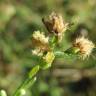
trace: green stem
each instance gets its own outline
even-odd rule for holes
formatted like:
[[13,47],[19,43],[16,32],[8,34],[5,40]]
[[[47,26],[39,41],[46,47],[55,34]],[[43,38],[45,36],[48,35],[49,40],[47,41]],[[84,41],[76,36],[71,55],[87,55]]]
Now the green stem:
[[[27,79],[18,87],[13,96],[20,96],[20,93],[21,89],[25,89],[25,90],[30,87],[30,85],[32,86],[35,82],[36,81],[36,77],[35,77],[31,79],[27,78],[29,79]],[[32,84],[30,84],[30,83],[31,83]]]
[[37,73],[39,70],[39,65],[36,65],[36,67],[35,65],[29,73],[29,74],[28,78],[24,81],[22,83],[17,89],[13,95],[14,96],[20,96],[20,93],[21,89],[26,89],[30,87],[30,85],[33,85],[36,80],[36,77],[34,77]]
[[78,55],[76,54],[71,54],[67,53],[64,51],[55,51],[54,53],[57,59],[58,58],[67,58],[68,59],[73,58],[77,58]]

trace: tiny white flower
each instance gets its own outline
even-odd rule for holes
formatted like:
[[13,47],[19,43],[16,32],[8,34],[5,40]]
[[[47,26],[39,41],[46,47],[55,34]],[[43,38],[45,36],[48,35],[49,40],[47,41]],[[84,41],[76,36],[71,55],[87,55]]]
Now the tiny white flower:
[[40,41],[40,42],[45,44],[48,43],[49,37],[45,37],[44,33],[39,31],[36,31],[34,32],[32,37],[36,40]]
[[33,52],[32,53],[33,55],[42,56],[44,52],[49,51],[50,50],[49,41],[49,37],[45,37],[44,33],[39,31],[35,31],[32,36],[32,43],[35,49],[31,51]]
[[32,49],[32,53],[33,55],[42,56],[43,54],[42,50],[39,49],[41,48],[37,48],[33,50]]

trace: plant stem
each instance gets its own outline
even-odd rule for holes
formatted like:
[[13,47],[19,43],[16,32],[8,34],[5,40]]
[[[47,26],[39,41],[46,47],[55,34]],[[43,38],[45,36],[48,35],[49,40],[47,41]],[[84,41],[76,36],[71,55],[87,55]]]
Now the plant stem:
[[32,78],[31,79],[29,78],[24,81],[23,82],[17,89],[14,94],[13,96],[20,96],[20,93],[21,89],[25,89],[29,88],[30,84],[30,82],[32,86],[36,80],[36,77]]
[[17,89],[13,95],[14,96],[21,96],[20,93],[21,89],[24,89],[25,90],[31,86],[29,85],[33,85],[36,80],[36,77],[34,77],[37,73],[39,70],[39,65],[36,65],[36,67],[35,65],[29,73],[29,75],[27,79],[23,81],[19,87]]

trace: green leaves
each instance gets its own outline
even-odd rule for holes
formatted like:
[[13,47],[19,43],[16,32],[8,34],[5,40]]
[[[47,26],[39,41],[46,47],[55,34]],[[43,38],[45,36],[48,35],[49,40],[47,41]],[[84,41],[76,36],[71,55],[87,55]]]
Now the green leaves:
[[26,81],[25,79],[23,83],[22,81],[22,84],[18,87],[13,96],[22,96],[26,94],[26,89],[27,89],[31,86],[33,85],[36,80],[36,77],[32,78],[27,78]]
[[58,41],[56,36],[51,36],[49,40],[50,45],[53,49],[55,47]]
[[75,54],[79,52],[80,50],[81,49],[74,47],[72,47],[68,49],[65,51],[65,53],[70,54]]
[[72,60],[76,58],[78,58],[78,54],[74,54],[70,53],[71,54],[67,53],[65,52],[67,51],[55,51],[54,53],[56,57],[57,58],[61,58],[69,60],[73,59]]
[[37,72],[39,71],[40,67],[41,66],[37,65],[36,66],[32,68],[32,69],[29,73],[29,78],[31,78],[36,75]]
[[19,88],[17,88],[17,89],[13,96],[22,96],[26,94],[26,89],[27,89],[31,86],[33,85],[36,80],[36,77],[33,77],[36,75],[40,68],[39,65],[35,65],[37,66],[34,66],[31,70],[28,75],[28,77],[25,81],[24,79],[24,83],[23,81]]

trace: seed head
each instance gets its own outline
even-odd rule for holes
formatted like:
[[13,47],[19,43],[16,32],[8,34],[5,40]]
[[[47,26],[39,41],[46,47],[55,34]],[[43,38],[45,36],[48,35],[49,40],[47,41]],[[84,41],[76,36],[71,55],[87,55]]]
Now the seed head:
[[42,44],[47,44],[49,39],[49,37],[45,37],[44,33],[39,31],[35,31],[32,36],[33,38],[34,39],[38,41],[39,42],[44,43]]
[[67,25],[69,24],[65,23],[64,24],[63,17],[59,14],[57,14],[53,12],[49,17],[49,21],[50,21],[53,27],[53,30],[56,34],[61,33],[67,30]]
[[82,58],[83,56],[83,60],[84,59],[90,55],[92,51],[95,46],[92,41],[91,41],[86,38],[82,37],[80,37],[76,38],[76,39],[73,43],[73,47],[79,48],[80,49],[79,53],[80,52]]
[[[66,23],[63,21],[63,17],[60,14],[57,14],[55,12],[51,13],[51,15],[49,15],[48,19],[43,18],[43,22],[50,33],[51,32],[51,33],[54,33],[55,35],[58,36],[58,40],[60,40],[60,41],[62,40],[63,34],[68,29],[68,23]],[[61,39],[61,40],[60,39]]]
[[44,33],[39,31],[35,31],[32,36],[32,43],[35,48],[36,49],[32,50],[32,54],[39,56],[42,56],[43,54],[43,52],[50,50],[49,43],[48,39],[49,41],[49,37],[45,37]]

